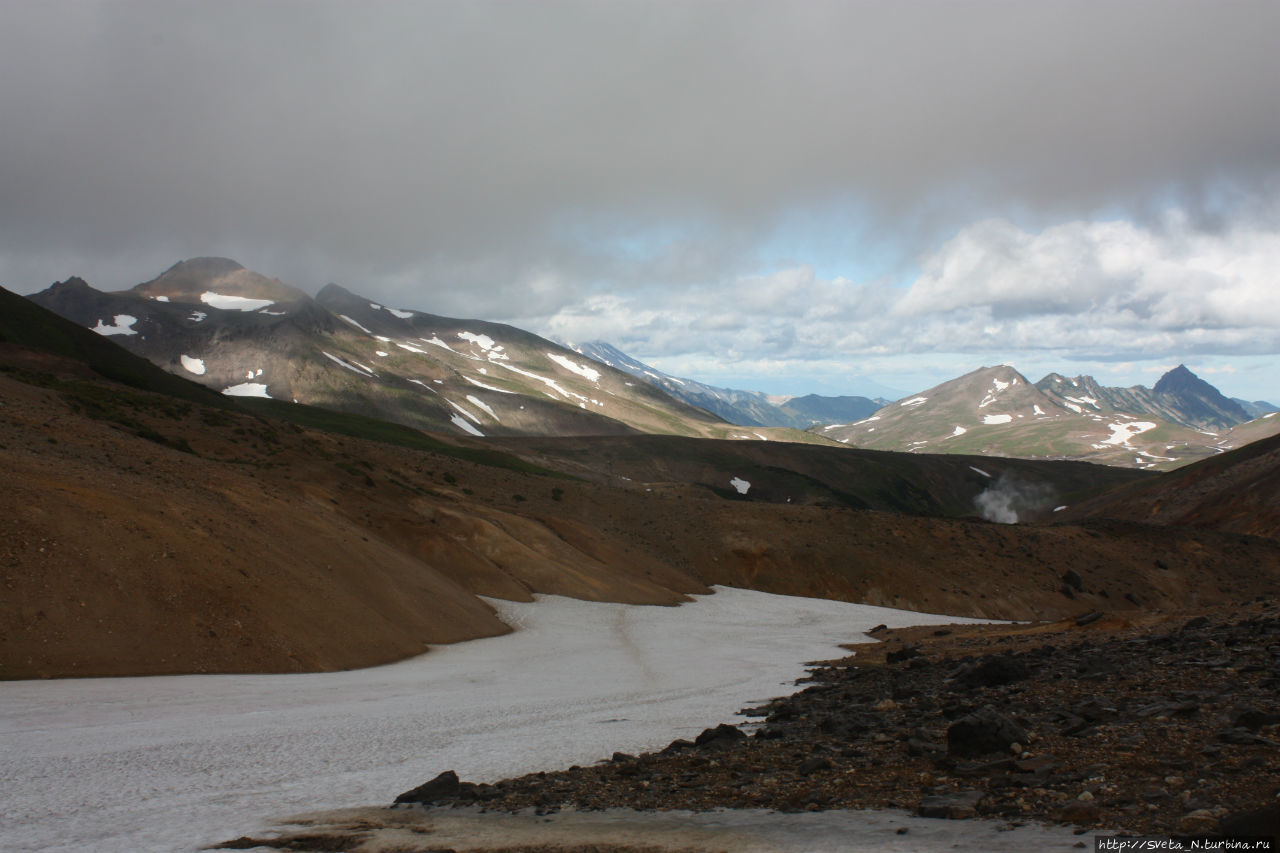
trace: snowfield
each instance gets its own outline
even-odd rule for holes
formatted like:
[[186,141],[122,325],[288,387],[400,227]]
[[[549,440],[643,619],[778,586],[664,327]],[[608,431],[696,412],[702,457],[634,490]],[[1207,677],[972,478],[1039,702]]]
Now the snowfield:
[[514,634],[443,647],[398,664],[349,672],[293,675],[223,675],[9,682],[0,686],[0,774],[6,780],[0,807],[0,848],[9,851],[185,851],[263,829],[272,819],[307,811],[390,802],[398,794],[450,768],[474,782],[607,759],[613,751],[650,751],[734,717],[738,709],[792,691],[807,661],[842,655],[837,646],[882,622],[891,626],[970,621],[869,606],[721,588],[680,607],[619,605],[540,595],[534,604],[492,601]]

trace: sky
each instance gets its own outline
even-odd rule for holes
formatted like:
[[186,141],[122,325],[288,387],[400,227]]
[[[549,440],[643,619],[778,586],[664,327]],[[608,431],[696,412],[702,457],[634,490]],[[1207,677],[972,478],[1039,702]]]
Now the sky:
[[387,305],[508,323],[565,341],[605,340],[673,375],[770,393],[909,394],[986,364],[1012,363],[1033,381],[1050,371],[1091,374],[1107,385],[1153,384],[1163,371],[1182,362],[1233,397],[1280,400],[1280,112],[1278,108],[1280,3],[1225,0],[778,2],[672,0],[353,2],[305,0],[0,3],[0,286],[27,294],[75,274],[104,291],[132,287],[185,258],[221,255],[314,293],[330,280]]

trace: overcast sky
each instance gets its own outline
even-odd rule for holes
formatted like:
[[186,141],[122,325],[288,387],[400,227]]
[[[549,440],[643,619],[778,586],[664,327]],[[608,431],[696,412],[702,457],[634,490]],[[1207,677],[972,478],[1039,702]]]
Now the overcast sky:
[[1163,369],[1184,362],[1232,396],[1280,401],[1280,2],[1048,2],[540,2],[31,2],[0,0],[0,285],[28,293],[75,273],[101,289],[121,289],[153,277],[181,258],[219,254],[313,292],[331,280],[390,305],[510,323],[568,340],[604,339],[678,376],[777,393],[866,393],[875,381],[907,394],[987,363],[1012,362],[1034,381],[1049,370],[1093,374],[1106,384],[1152,384]]

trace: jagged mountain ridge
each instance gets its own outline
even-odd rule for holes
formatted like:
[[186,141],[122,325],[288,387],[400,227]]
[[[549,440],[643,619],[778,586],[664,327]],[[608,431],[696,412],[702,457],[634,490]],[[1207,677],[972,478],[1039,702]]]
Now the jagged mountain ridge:
[[825,396],[812,394],[796,397],[778,397],[754,391],[716,387],[691,379],[671,376],[635,358],[604,341],[597,340],[581,344],[567,343],[570,349],[603,364],[620,369],[659,387],[668,393],[688,403],[713,413],[731,423],[742,426],[809,428],[814,425],[840,420],[855,420],[869,415],[889,401],[858,396]]
[[331,283],[313,298],[298,289],[252,272],[226,258],[200,258],[179,262],[156,278],[126,291],[102,293],[76,277],[27,298],[119,343],[163,368],[230,395],[268,397],[365,414],[424,429],[474,435],[599,435],[652,432],[711,437],[734,437],[732,426],[625,373],[587,361],[571,351],[528,332],[502,324],[445,317],[383,306]]
[[1121,412],[1136,416],[1150,415],[1195,429],[1212,430],[1225,430],[1250,420],[1252,416],[1238,403],[1222,395],[1216,388],[1193,373],[1182,364],[1162,376],[1153,389],[1142,386],[1123,388],[1102,386],[1090,375],[1068,378],[1056,373],[1050,374],[1037,383],[1037,387],[1069,409],[1081,412],[1086,408],[1101,412]]
[[1105,389],[1089,376],[1069,379],[1054,373],[1034,385],[1009,365],[979,369],[896,402],[858,423],[830,425],[813,430],[855,447],[916,452],[975,453],[1026,458],[1080,459],[1128,467],[1167,469],[1219,453],[1268,434],[1280,425],[1239,423],[1240,435],[1212,433],[1162,416],[1157,411],[1186,417],[1196,409],[1194,401],[1208,397],[1202,391],[1189,403],[1174,391],[1157,395],[1144,389]]

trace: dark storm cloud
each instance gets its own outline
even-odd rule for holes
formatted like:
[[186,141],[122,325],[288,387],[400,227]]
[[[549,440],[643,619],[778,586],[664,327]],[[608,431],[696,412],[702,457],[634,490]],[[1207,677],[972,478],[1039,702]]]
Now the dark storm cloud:
[[[985,212],[1017,210],[1048,218],[1181,195],[1212,215],[1216,181],[1247,187],[1277,169],[1280,133],[1273,82],[1280,78],[1280,3],[1160,2],[1136,3],[315,3],[9,3],[0,10],[0,242],[9,278],[47,262],[233,254],[256,268],[314,288],[331,278],[405,294],[462,284],[502,293],[544,275],[544,301],[566,300],[591,280],[616,277],[650,257],[618,258],[591,245],[645,232],[672,217],[691,224],[722,272],[788,208],[848,198],[876,222],[951,229]],[[30,288],[64,272],[54,266],[38,280],[4,282]],[[508,292],[492,304],[518,316]]]

